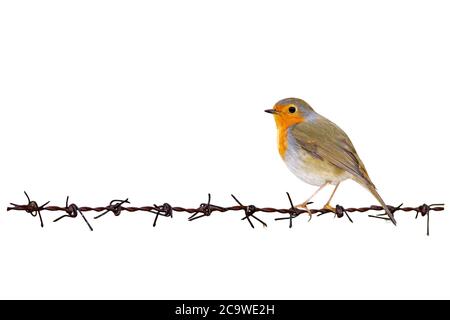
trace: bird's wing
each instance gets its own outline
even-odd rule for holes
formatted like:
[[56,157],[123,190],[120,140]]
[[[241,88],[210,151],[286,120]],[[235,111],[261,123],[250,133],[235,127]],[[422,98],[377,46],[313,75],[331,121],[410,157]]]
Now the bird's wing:
[[296,142],[303,148],[309,152],[314,156],[328,162],[352,175],[355,180],[368,186],[375,188],[367,172],[363,163],[359,157],[351,141],[344,131],[335,124],[322,116],[318,115],[313,121],[307,121],[294,125],[291,130],[291,134],[295,137]]

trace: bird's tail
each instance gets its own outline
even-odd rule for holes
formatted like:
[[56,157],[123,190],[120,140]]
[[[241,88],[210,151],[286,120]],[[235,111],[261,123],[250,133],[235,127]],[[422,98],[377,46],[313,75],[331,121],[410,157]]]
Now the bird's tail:
[[372,194],[379,202],[383,208],[386,212],[386,213],[389,217],[394,225],[396,225],[396,221],[393,215],[381,197],[378,193],[376,189],[373,185],[366,185],[368,189]]

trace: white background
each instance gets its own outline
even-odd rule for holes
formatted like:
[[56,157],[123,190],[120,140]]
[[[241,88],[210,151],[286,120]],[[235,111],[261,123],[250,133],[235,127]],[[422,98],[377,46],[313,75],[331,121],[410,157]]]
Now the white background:
[[[290,96],[302,97],[321,113],[340,125],[351,137],[372,178],[387,203],[416,206],[425,203],[448,202],[448,123],[450,70],[449,7],[445,1],[167,1],[1,1],[0,8],[0,127],[2,153],[0,191],[0,298],[69,298],[234,299],[371,298],[450,298],[449,212],[431,215],[431,237],[426,237],[426,219],[414,220],[414,214],[397,214],[398,226],[353,213],[354,224],[326,216],[307,221],[307,217],[298,218],[290,231],[287,222],[273,222],[274,215],[259,215],[270,224],[265,231],[259,224],[254,231],[241,219],[243,213],[216,214],[208,219],[188,223],[186,214],[177,214],[173,220],[161,218],[156,229],[152,227],[153,215],[139,213],[93,220],[93,214],[87,214],[95,230],[91,233],[81,218],[52,223],[59,213],[44,213],[45,229],[40,229],[39,220],[24,213],[6,213],[8,202],[25,202],[24,189],[37,201],[63,205],[67,194],[79,205],[104,205],[112,199],[129,197],[133,205],[171,204],[193,207],[206,200],[208,191],[213,194],[213,203],[233,206],[232,192],[248,205],[287,207],[286,190],[300,203],[316,189],[296,179],[285,167],[276,150],[276,133],[273,118],[264,112],[278,100]],[[370,194],[354,182],[344,182],[334,201],[347,207],[377,204]],[[316,206],[321,206],[332,190],[328,188],[316,198]]]

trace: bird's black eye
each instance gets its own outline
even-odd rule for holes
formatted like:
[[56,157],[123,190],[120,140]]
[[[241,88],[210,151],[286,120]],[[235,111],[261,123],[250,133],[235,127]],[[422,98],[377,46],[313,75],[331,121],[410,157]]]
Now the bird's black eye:
[[290,113],[295,113],[296,111],[296,107],[291,106],[291,108],[290,106],[288,110],[289,112]]

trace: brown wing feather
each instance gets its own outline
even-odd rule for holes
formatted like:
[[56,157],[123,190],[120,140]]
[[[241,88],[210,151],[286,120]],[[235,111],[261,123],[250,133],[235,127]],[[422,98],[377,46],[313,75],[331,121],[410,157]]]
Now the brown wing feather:
[[371,187],[375,187],[371,181],[363,163],[359,157],[351,141],[344,131],[335,124],[322,116],[318,115],[315,120],[297,124],[292,129],[293,136],[296,138],[298,144],[312,154],[351,174],[356,181],[366,184]]

